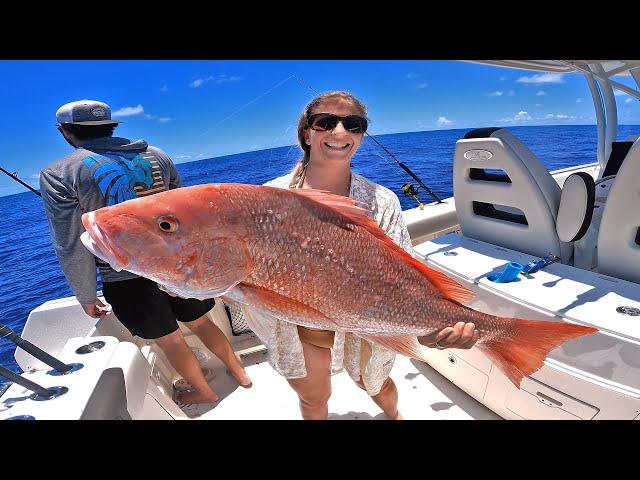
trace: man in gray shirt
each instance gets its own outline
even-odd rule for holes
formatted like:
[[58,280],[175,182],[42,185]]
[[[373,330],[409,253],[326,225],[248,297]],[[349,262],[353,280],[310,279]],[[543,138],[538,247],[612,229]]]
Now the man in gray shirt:
[[63,105],[56,113],[58,129],[68,143],[75,148],[73,152],[42,170],[40,174],[40,188],[55,250],[63,272],[78,301],[86,313],[93,318],[100,318],[108,314],[108,309],[96,296],[96,265],[102,278],[104,295],[118,318],[133,335],[155,340],[179,374],[192,386],[193,390],[181,393],[178,399],[182,403],[205,403],[217,401],[219,397],[209,385],[194,354],[187,345],[176,321],[181,321],[202,340],[205,345],[226,364],[230,372],[242,386],[249,387],[251,383],[223,332],[209,320],[206,314],[216,304],[213,299],[203,301],[170,296],[151,281],[127,271],[116,272],[105,262],[93,256],[81,243],[80,236],[84,231],[81,220],[82,214],[107,206],[181,186],[180,177],[175,165],[166,153],[142,140],[131,141],[125,138],[113,137],[113,132],[119,122],[111,119],[111,110],[106,103],[90,100],[80,100]]

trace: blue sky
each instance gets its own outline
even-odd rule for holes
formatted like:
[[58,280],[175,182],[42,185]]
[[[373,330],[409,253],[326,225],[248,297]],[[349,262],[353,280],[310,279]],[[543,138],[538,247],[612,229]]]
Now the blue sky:
[[[556,75],[493,67],[464,62],[436,60],[237,60],[176,61],[164,60],[88,61],[84,60],[10,61],[0,61],[0,104],[3,108],[0,124],[0,165],[36,187],[39,169],[70,152],[70,147],[55,129],[55,110],[64,103],[85,98],[106,101],[111,107],[115,118],[124,121],[116,130],[116,135],[134,139],[142,138],[166,151],[177,163],[294,144],[297,120],[303,108],[314,94],[291,75],[295,75],[318,91],[341,89],[350,91],[367,104],[371,121],[369,133],[373,135],[411,131],[498,126],[566,124],[595,124],[593,105],[584,77],[579,74]],[[640,106],[627,95],[618,95],[619,124],[640,124]],[[26,191],[24,187],[0,173],[0,196]],[[615,77],[618,81],[630,85],[629,78]]]

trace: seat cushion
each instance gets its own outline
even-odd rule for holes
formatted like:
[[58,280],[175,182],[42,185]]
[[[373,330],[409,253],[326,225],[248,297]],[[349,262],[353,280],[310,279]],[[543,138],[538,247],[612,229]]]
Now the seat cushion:
[[579,240],[586,232],[591,222],[593,212],[595,197],[595,183],[592,177],[588,174],[584,172],[580,172],[570,175],[565,181],[562,190],[556,225],[558,236],[561,241],[569,243]]

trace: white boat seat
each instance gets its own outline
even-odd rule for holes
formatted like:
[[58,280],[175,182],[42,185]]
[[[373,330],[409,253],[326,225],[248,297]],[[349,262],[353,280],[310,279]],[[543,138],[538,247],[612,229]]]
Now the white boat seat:
[[606,164],[605,169],[602,169],[598,179],[595,182],[595,193],[594,206],[591,223],[583,237],[576,240],[573,244],[574,250],[573,265],[576,267],[594,271],[598,266],[597,241],[603,212],[611,187],[615,181],[618,171],[625,160],[631,147],[634,142],[633,138],[637,139],[637,136],[630,136],[623,142],[613,142],[611,152]]
[[561,188],[538,158],[519,140],[503,128],[486,128],[471,131],[456,143],[454,158],[454,193],[457,214],[462,232],[466,236],[541,257],[550,254],[558,255],[563,263],[568,263],[572,255],[572,246],[560,240],[556,228],[556,221],[561,198]]
[[640,283],[640,189],[637,182],[640,177],[640,140],[636,140],[631,148],[619,170],[611,187],[602,214],[597,241],[597,248],[598,272],[634,282]]

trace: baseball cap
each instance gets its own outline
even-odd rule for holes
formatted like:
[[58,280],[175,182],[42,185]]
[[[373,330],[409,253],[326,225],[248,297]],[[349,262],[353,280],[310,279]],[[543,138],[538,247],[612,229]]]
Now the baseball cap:
[[68,103],[60,107],[56,113],[56,119],[58,124],[62,124],[95,125],[105,125],[122,123],[118,121],[111,120],[111,109],[106,103],[98,101],[85,99]]

